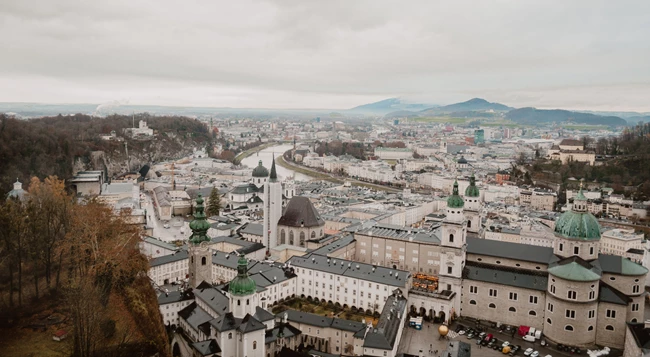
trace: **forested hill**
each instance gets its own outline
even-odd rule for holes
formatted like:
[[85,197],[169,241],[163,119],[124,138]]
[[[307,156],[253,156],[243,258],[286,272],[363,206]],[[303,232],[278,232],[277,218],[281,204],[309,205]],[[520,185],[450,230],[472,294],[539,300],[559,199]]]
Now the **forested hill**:
[[533,108],[522,108],[512,110],[506,113],[506,118],[516,123],[529,125],[533,124],[570,122],[578,124],[604,125],[615,126],[624,126],[628,124],[624,119],[614,116],[602,116],[593,114],[554,109],[556,110],[545,110]]
[[[126,157],[124,153],[124,142],[101,140],[100,135],[109,133],[114,130],[118,136],[122,136],[123,129],[132,127],[133,120],[131,116],[116,115],[102,118],[79,114],[72,116],[47,117],[27,120],[16,119],[0,114],[0,192],[5,193],[12,189],[12,184],[18,178],[24,183],[28,183],[31,176],[43,178],[52,174],[64,179],[72,177],[75,163],[90,163],[90,153],[94,151],[103,151],[109,161],[113,160],[115,167],[123,165],[126,170]],[[135,166],[150,161],[164,160],[189,151],[195,147],[205,146],[210,140],[207,127],[197,120],[184,117],[155,117],[142,114],[135,116],[136,126],[139,120],[146,120],[150,128],[154,129],[156,135],[153,140],[137,140],[127,139],[129,155],[135,158],[131,164]]]

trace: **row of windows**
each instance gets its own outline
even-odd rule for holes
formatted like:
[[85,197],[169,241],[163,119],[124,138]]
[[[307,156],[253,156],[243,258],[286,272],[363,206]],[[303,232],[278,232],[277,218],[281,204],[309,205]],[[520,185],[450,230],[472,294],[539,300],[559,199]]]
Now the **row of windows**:
[[[574,255],[578,255],[579,253],[579,248],[578,246],[574,246],[573,253]],[[590,255],[594,255],[594,247],[590,247],[589,252]],[[560,243],[559,246],[559,250],[562,251],[563,251],[564,246],[563,243]]]
[[[564,331],[574,331],[574,327],[571,325],[566,325],[564,329],[566,330]],[[614,327],[611,325],[607,325],[606,327],[605,325],[605,330],[612,331],[614,331]],[[593,326],[589,326],[587,329],[587,331],[593,331],[594,329],[594,327]],[[547,323],[550,325],[552,325],[552,320],[549,318],[547,318]]]
[[[515,301],[519,300],[518,299],[518,293],[514,292],[509,292],[509,299]],[[533,304],[537,304],[538,302],[538,297],[536,296],[530,295],[529,298],[529,303]],[[471,285],[469,288],[469,292],[472,294],[478,294],[478,287],[476,286]],[[489,289],[489,296],[492,297],[497,297],[498,295],[498,290],[496,289]]]
[[[536,311],[532,310],[530,310],[528,314],[532,316],[537,316]],[[492,303],[491,302],[488,306],[488,308],[496,309],[496,304]],[[516,308],[512,307],[509,307],[508,311],[511,312],[517,312]],[[477,305],[477,304],[476,300],[470,300],[469,303],[471,305]]]

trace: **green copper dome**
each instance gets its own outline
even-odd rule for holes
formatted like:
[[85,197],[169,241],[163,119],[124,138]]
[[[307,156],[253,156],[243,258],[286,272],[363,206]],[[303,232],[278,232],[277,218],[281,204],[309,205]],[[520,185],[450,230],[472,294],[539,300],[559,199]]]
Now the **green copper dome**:
[[456,180],[454,183],[452,195],[447,199],[447,204],[448,208],[463,208],[464,204],[464,200],[459,196],[458,182]]
[[193,232],[189,240],[193,244],[197,245],[204,241],[208,241],[211,239],[207,236],[207,232],[211,226],[209,222],[207,222],[203,204],[204,201],[200,192],[196,200],[196,204],[194,216],[194,220],[190,224],[190,228]]
[[585,240],[599,240],[601,236],[599,222],[590,212],[576,212],[572,210],[564,213],[560,216],[556,222],[555,231],[558,234],[566,238],[569,238]]
[[239,274],[229,283],[229,292],[234,295],[240,295],[238,296],[248,295],[252,294],[256,292],[256,284],[253,279],[249,277],[247,269],[248,269],[248,261],[242,253],[239,257],[237,269]]
[[268,177],[269,175],[269,171],[263,165],[261,160],[260,159],[258,166],[253,169],[252,176],[261,178]]
[[599,240],[601,236],[599,222],[592,214],[587,211],[587,199],[584,195],[582,189],[582,183],[581,183],[579,192],[574,199],[572,210],[564,213],[556,220],[555,232],[563,237],[584,240]]
[[470,178],[470,185],[466,188],[465,192],[465,196],[468,197],[479,197],[480,195],[478,187],[477,188],[475,180],[475,176],[473,173]]

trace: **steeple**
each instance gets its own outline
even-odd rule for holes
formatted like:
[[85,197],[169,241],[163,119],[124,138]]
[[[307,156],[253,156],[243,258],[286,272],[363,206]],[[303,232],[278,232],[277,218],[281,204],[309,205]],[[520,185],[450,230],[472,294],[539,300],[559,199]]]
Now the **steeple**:
[[207,235],[207,231],[209,230],[210,226],[209,222],[207,222],[203,204],[204,201],[200,192],[196,200],[196,204],[194,216],[194,220],[190,223],[190,227],[193,232],[189,240],[192,244],[197,245],[204,241],[209,241],[210,239]]
[[463,200],[459,195],[458,183],[456,179],[454,182],[452,194],[447,200],[447,206],[450,208],[463,208],[464,204]]
[[272,164],[269,178],[271,182],[276,182],[277,180],[277,174],[275,160],[273,156],[272,163]]
[[474,173],[473,172],[470,178],[470,185],[466,188],[465,192],[465,196],[468,197],[479,197],[480,195],[478,187],[476,186],[476,182]]
[[239,256],[237,268],[238,274],[229,284],[229,292],[234,295],[239,295],[239,296],[252,294],[256,292],[256,283],[249,277],[248,272],[248,261],[245,257],[244,254],[240,254]]

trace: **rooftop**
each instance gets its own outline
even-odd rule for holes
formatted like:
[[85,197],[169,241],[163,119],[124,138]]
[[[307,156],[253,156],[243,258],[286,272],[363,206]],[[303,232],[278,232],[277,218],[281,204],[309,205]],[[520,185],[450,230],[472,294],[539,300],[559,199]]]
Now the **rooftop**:
[[525,244],[507,242],[467,237],[467,253],[471,254],[491,256],[531,262],[543,264],[548,264],[553,256],[553,248],[536,246]]

